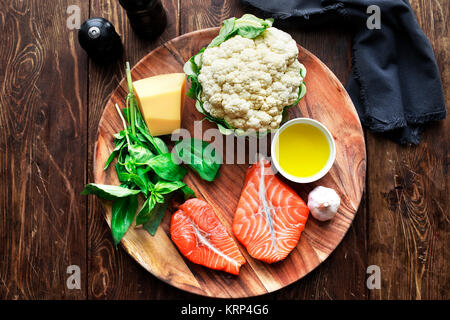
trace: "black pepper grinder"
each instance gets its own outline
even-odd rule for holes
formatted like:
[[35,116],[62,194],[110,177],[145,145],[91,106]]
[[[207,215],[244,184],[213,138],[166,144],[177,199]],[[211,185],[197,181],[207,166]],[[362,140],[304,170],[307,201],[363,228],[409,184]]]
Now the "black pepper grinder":
[[121,39],[111,22],[103,18],[96,17],[87,20],[82,24],[79,30],[78,35],[79,42],[82,47],[95,62],[100,63],[105,63],[110,62],[121,56],[123,49]]
[[160,0],[119,0],[119,2],[126,11],[131,25],[135,32],[140,36],[149,39],[153,39],[162,34],[167,25],[167,19],[165,11]]

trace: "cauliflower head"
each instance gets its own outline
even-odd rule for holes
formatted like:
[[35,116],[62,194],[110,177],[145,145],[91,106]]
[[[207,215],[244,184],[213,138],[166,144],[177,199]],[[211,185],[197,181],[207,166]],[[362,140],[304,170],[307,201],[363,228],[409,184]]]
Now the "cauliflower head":
[[203,109],[215,118],[224,119],[231,127],[245,131],[277,129],[280,125],[284,108],[297,102],[299,98],[299,88],[302,84],[306,69],[297,59],[298,55],[298,49],[296,43],[289,34],[273,27],[269,27],[257,37],[252,39],[236,35],[223,42],[218,46],[206,48],[202,54],[201,69],[197,78],[203,89],[200,98],[203,103]]

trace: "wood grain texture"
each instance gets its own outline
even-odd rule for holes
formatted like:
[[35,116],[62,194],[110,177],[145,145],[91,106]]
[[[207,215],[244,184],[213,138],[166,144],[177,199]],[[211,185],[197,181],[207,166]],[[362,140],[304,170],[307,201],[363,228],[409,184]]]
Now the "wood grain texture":
[[[77,45],[77,30],[71,31],[66,27],[67,7],[73,4],[78,5],[84,14],[88,11],[87,4],[79,0],[57,1],[51,6],[44,6],[39,1],[1,1],[0,6],[1,43],[0,52],[2,59],[0,66],[0,181],[0,298],[5,299],[85,299],[86,292],[86,198],[81,195],[86,173],[86,138],[87,60]],[[80,290],[69,290],[66,285],[67,269],[71,264],[81,267],[82,281]]]
[[[432,124],[425,131],[420,145],[404,147],[388,141],[382,135],[368,134],[369,164],[368,168],[369,222],[369,264],[380,265],[382,282],[381,289],[371,291],[370,298],[375,299],[448,299],[450,294],[449,267],[450,255],[448,245],[450,238],[449,207],[449,119]],[[450,104],[450,39],[449,30],[450,2],[445,0],[439,1],[413,0],[411,4],[420,25],[430,40],[440,69],[447,108]]]
[[[308,51],[299,47],[299,59],[305,66],[308,71],[305,81],[308,85],[308,92],[297,108],[291,109],[291,118],[304,116],[316,119],[325,124],[334,135],[337,151],[335,164],[327,175],[315,183],[304,185],[290,183],[292,187],[305,199],[310,191],[317,185],[323,185],[334,188],[341,196],[341,205],[337,216],[328,223],[320,223],[314,219],[309,219],[298,246],[282,263],[269,265],[253,259],[241,248],[247,262],[241,269],[239,276],[235,277],[190,263],[182,257],[170,239],[169,228],[170,214],[166,216],[154,238],[141,228],[131,228],[124,237],[122,243],[126,250],[143,266],[157,277],[181,289],[206,296],[219,297],[244,297],[260,295],[277,290],[303,277],[325,260],[340,242],[351,224],[360,202],[365,182],[365,146],[361,127],[357,114],[349,97],[339,81],[324,64]],[[204,47],[218,34],[219,28],[214,28],[193,32],[171,40],[147,55],[132,70],[133,79],[137,80],[162,73],[181,72],[185,61]],[[222,166],[219,177],[212,183],[205,182],[194,173],[189,172],[185,181],[195,191],[198,197],[207,201],[214,209],[219,218],[231,233],[231,224],[243,184],[244,176],[248,164],[227,164]],[[123,106],[126,95],[126,82],[123,80],[108,102],[99,124],[98,139],[95,147],[94,164],[94,182],[101,184],[119,184],[114,167],[104,171],[104,165],[114,147],[113,142],[113,135],[123,127],[115,109],[115,104]],[[200,121],[203,116],[196,111],[193,99],[187,99],[184,106],[182,127],[194,134],[194,121]],[[204,123],[202,134],[209,128],[215,127],[212,123]],[[110,204],[105,202],[109,222],[111,210]],[[223,158],[234,150],[228,150],[225,146],[223,153]],[[339,117],[334,111],[339,109]]]

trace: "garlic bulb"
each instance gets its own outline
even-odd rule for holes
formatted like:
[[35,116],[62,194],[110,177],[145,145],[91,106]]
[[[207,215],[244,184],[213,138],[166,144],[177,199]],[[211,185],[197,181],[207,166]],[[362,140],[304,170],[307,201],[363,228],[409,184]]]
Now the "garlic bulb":
[[335,215],[340,205],[340,198],[334,189],[328,188],[322,186],[318,186],[309,193],[308,200],[308,206],[313,217],[321,221],[326,221],[332,219]]

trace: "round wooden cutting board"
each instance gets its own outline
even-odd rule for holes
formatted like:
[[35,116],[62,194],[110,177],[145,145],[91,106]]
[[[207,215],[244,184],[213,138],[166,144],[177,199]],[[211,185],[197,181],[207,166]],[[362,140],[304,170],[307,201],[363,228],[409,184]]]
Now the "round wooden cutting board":
[[[132,226],[123,238],[122,243],[127,252],[145,268],[158,278],[178,288],[202,295],[227,298],[247,297],[264,294],[284,287],[308,274],[330,255],[345,235],[353,220],[361,199],[365,181],[366,161],[365,146],[362,129],[355,109],[347,93],[337,78],[320,60],[299,45],[299,61],[304,64],[307,70],[306,82],[307,94],[299,104],[298,109],[291,108],[290,117],[310,117],[324,123],[335,137],[337,152],[336,161],[328,174],[317,182],[305,185],[289,183],[306,202],[309,191],[318,185],[334,188],[342,198],[338,214],[330,222],[319,222],[310,215],[303,233],[297,246],[285,260],[271,265],[251,258],[243,246],[238,243],[239,247],[247,262],[241,269],[239,277],[191,263],[181,255],[170,238],[169,228],[170,218],[173,208],[168,211],[155,236],[151,236],[143,229]],[[232,234],[231,229],[232,220],[242,189],[246,170],[249,166],[248,162],[243,164],[225,164],[221,166],[220,174],[214,182],[206,182],[190,170],[184,181],[196,192],[198,198],[206,200],[214,209],[219,218]],[[174,39],[151,52],[140,61],[132,70],[133,81],[162,73],[181,72],[184,64],[191,56],[207,45],[218,33],[218,27],[189,33]],[[106,106],[99,124],[98,137],[95,148],[94,172],[95,184],[119,184],[113,164],[104,172],[103,167],[114,146],[112,136],[123,128],[114,106],[115,102],[123,107],[127,91],[125,78],[112,94]],[[197,112],[192,99],[186,97],[182,126],[193,133],[193,121],[202,119],[202,115]],[[111,203],[104,202],[106,210],[105,217],[109,224],[111,215]],[[204,120],[203,130],[215,126]]]

